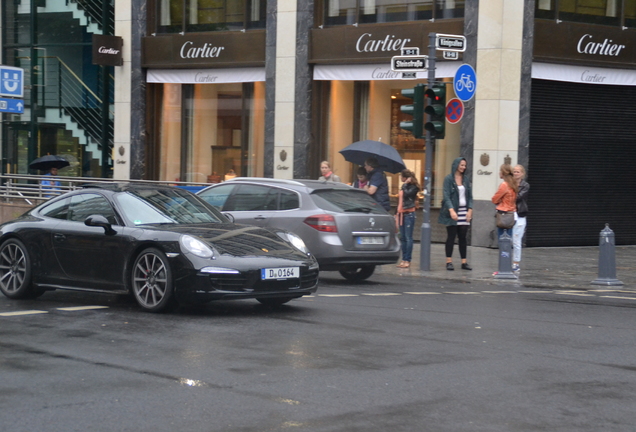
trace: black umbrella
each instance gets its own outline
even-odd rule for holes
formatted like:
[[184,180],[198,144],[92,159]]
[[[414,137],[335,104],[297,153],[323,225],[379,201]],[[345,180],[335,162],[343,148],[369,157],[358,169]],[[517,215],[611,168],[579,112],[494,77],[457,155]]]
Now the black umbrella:
[[353,143],[339,152],[344,156],[345,160],[363,166],[366,159],[373,157],[378,160],[380,168],[388,172],[395,174],[400,172],[406,168],[403,160],[396,149],[389,145],[378,141],[368,140],[364,140]]
[[29,165],[29,168],[36,169],[44,171],[48,171],[52,168],[58,168],[58,169],[66,167],[70,165],[68,161],[62,157],[55,155],[46,155],[32,161]]

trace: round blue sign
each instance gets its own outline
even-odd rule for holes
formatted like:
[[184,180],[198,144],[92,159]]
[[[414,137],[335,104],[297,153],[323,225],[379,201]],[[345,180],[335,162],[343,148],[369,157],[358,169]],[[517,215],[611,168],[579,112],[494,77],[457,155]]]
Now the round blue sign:
[[455,93],[460,100],[465,101],[469,101],[474,96],[477,82],[475,70],[468,64],[462,64],[458,69],[455,75],[453,83]]

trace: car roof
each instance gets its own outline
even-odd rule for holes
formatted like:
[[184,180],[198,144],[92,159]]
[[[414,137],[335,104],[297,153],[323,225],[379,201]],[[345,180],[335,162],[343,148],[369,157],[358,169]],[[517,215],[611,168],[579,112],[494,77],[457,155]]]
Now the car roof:
[[115,192],[119,192],[139,190],[146,190],[150,189],[157,190],[180,190],[184,191],[185,189],[172,186],[152,183],[141,183],[119,182],[114,182],[110,183],[86,183],[81,185],[82,189],[100,189]]
[[262,184],[276,186],[282,186],[297,190],[305,190],[309,192],[320,189],[354,189],[354,188],[344,183],[330,182],[323,180],[297,179],[279,179],[252,177],[238,177],[226,181],[222,184],[241,183],[247,183]]

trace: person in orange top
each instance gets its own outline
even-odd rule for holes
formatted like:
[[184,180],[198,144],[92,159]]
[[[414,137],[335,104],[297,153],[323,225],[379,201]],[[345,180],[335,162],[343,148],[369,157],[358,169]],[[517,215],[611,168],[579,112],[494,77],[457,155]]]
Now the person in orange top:
[[[517,183],[514,179],[512,166],[508,164],[503,164],[500,168],[500,177],[503,181],[500,185],[497,191],[493,196],[491,200],[496,206],[496,210],[502,212],[516,212],[516,200],[518,189]],[[503,234],[504,229],[498,227],[498,238]],[[509,235],[513,231],[509,230]]]

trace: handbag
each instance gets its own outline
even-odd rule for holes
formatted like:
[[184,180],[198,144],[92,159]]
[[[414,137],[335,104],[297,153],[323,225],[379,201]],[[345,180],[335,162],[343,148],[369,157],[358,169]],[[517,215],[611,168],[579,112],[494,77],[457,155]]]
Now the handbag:
[[513,227],[515,223],[514,212],[505,212],[497,211],[496,216],[496,227],[504,229],[509,229]]

